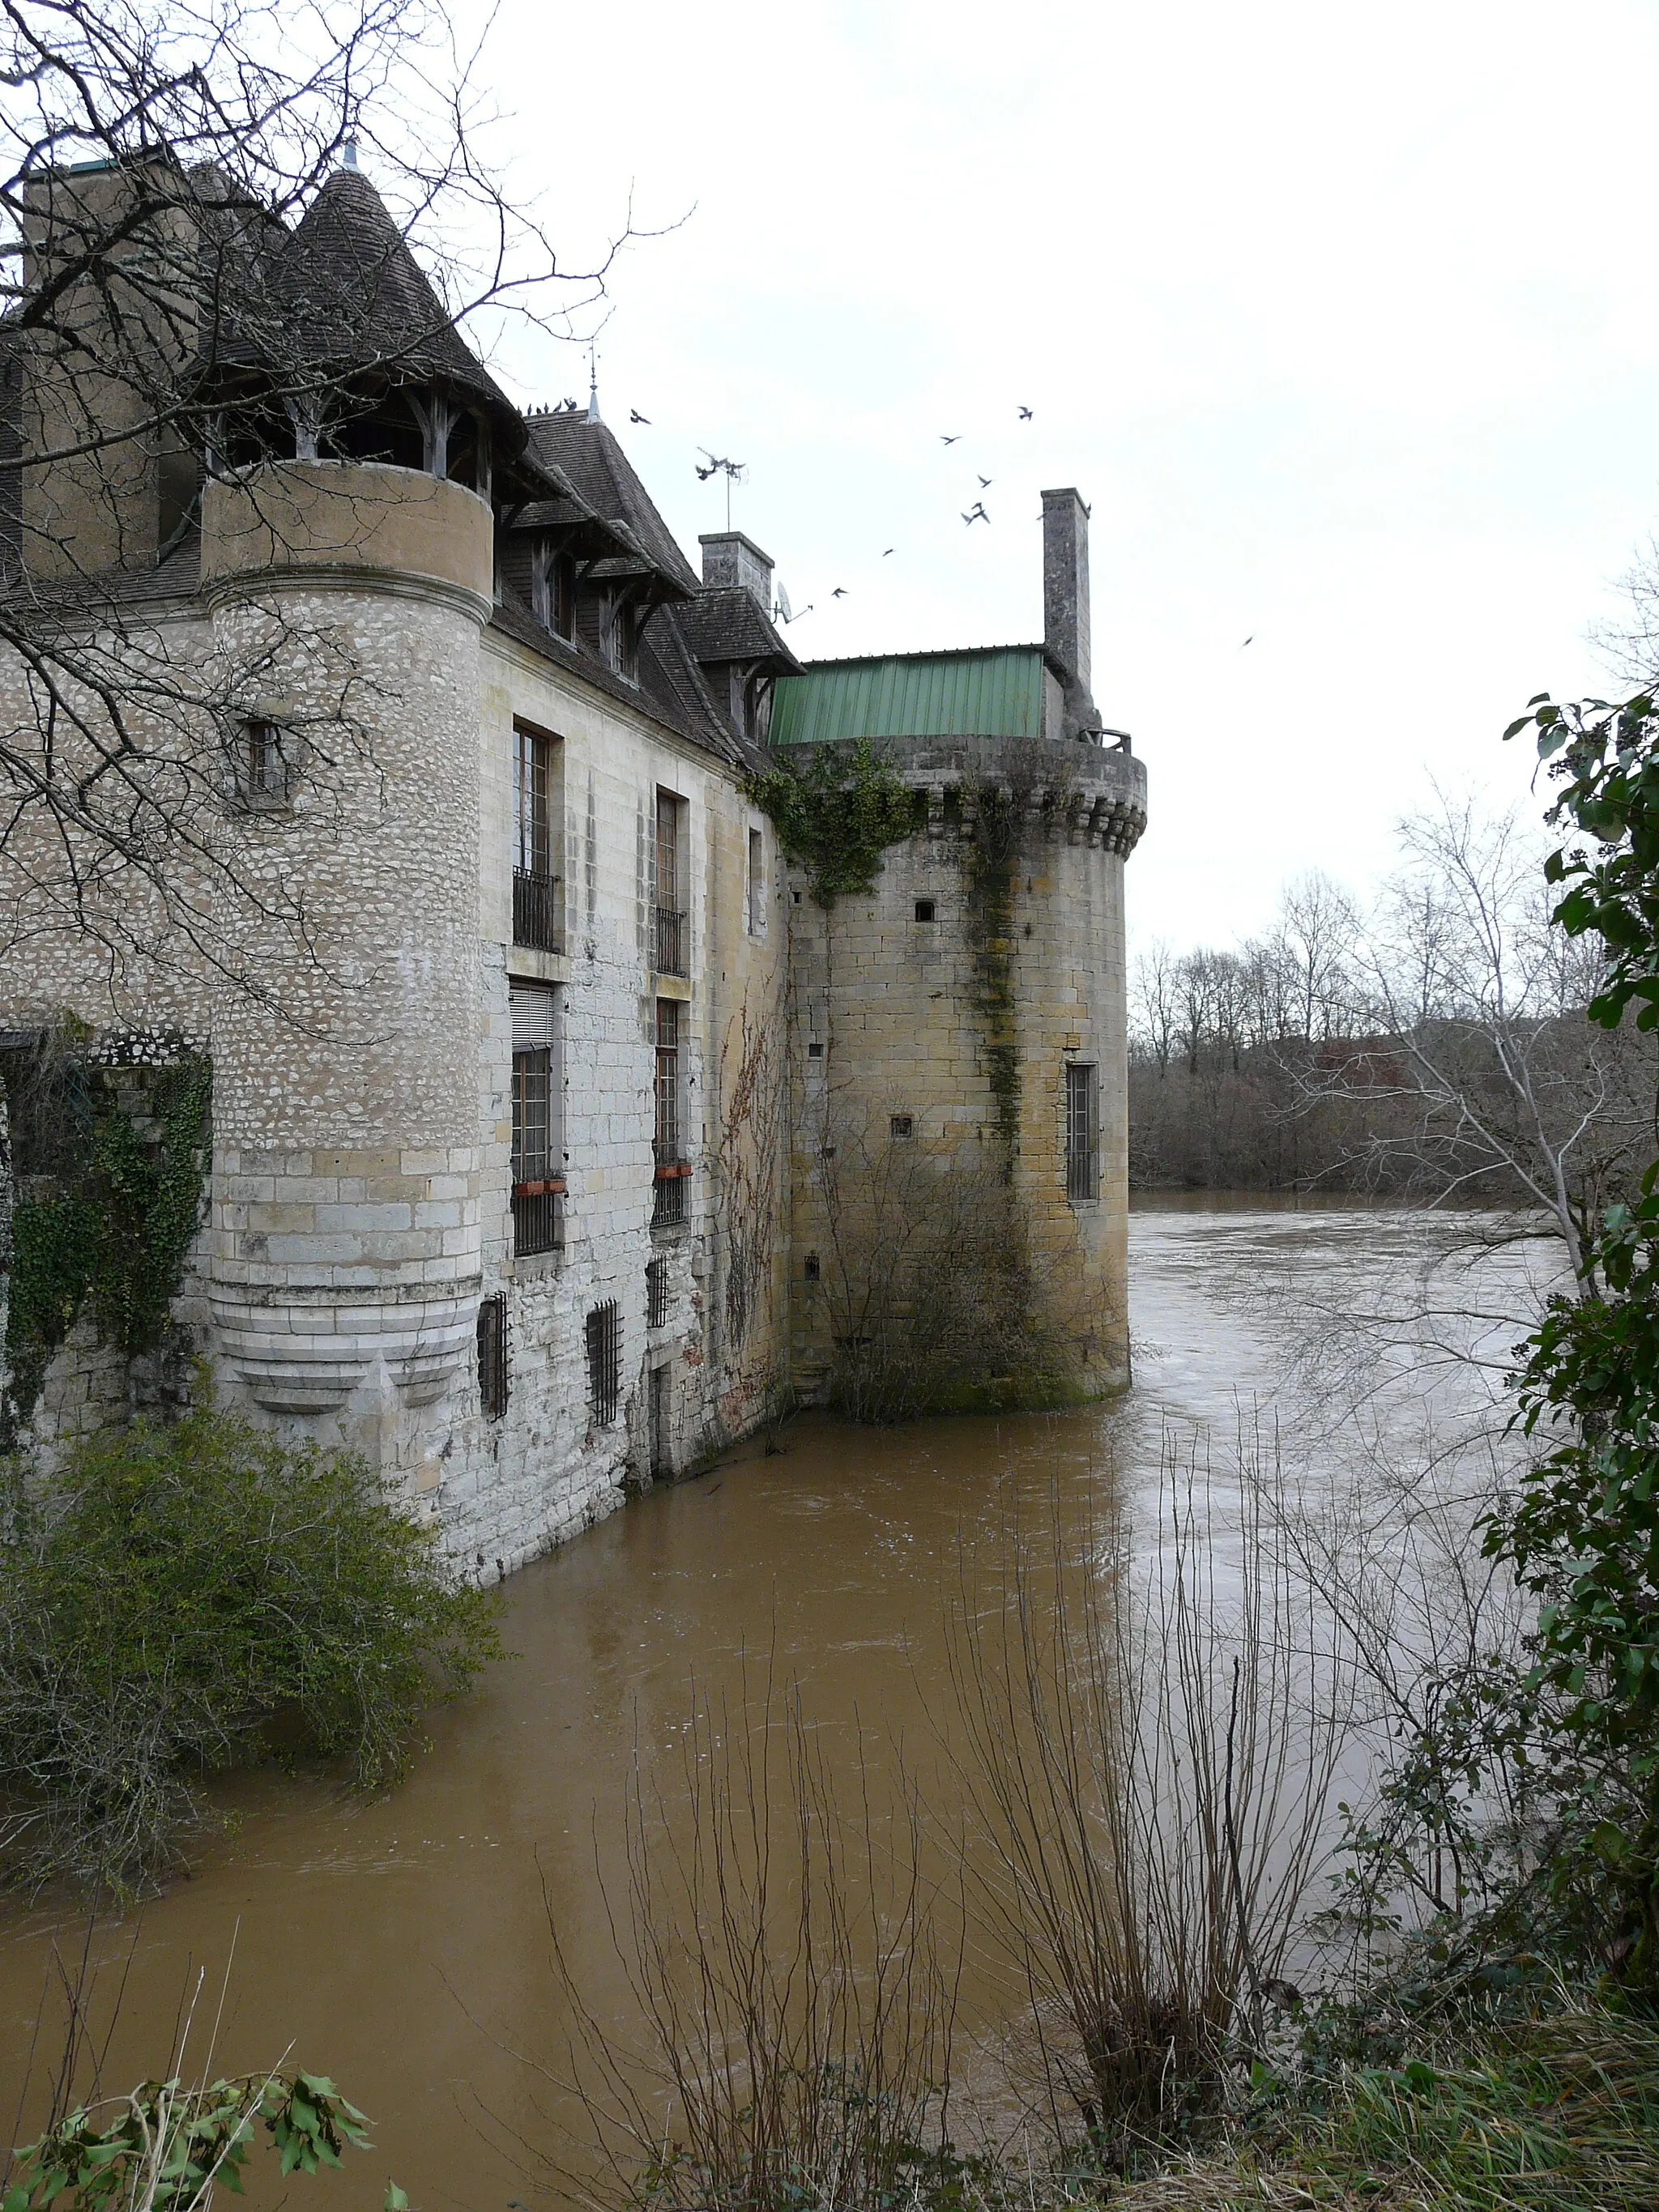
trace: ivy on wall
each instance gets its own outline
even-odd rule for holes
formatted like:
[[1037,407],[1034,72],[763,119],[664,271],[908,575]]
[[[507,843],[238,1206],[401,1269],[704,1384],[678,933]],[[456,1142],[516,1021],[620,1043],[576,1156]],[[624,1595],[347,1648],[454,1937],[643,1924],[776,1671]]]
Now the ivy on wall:
[[996,1128],[1006,1148],[1008,1167],[1018,1139],[1022,1079],[1012,976],[1016,859],[1018,855],[1022,794],[985,783],[975,791],[975,834],[963,843],[962,861],[967,899],[969,940],[975,959],[977,1007],[985,1022],[984,1056]]
[[846,755],[827,746],[812,746],[804,764],[789,763],[750,780],[747,795],[772,819],[787,857],[807,870],[812,898],[827,912],[842,896],[872,890],[886,847],[907,839],[916,826],[916,799],[889,761],[875,754],[869,739],[860,739]]
[[[210,1147],[211,1064],[199,1053],[181,1050],[165,1065],[141,1068],[96,1066],[75,1033],[59,1030],[34,1052],[0,1054],[9,1105],[18,1191],[13,1212],[6,1340],[11,1420],[26,1421],[36,1401],[52,1356],[84,1310],[91,1312],[102,1337],[131,1356],[152,1349],[163,1339],[189,1248],[201,1220]],[[141,1091],[143,1111],[133,1113],[123,1097]]]

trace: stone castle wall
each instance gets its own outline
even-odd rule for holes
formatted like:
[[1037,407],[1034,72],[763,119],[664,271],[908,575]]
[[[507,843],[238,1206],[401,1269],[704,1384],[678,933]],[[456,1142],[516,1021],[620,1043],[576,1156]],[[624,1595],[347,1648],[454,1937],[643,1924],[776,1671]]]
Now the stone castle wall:
[[[489,510],[464,488],[392,469],[296,461],[208,490],[202,598],[156,613],[154,649],[188,666],[222,702],[298,732],[292,804],[260,813],[226,807],[211,718],[202,727],[198,817],[240,884],[218,940],[192,944],[163,901],[137,885],[120,951],[64,924],[16,940],[0,981],[0,1029],[49,1024],[67,1010],[100,1033],[167,1026],[204,1043],[214,1058],[216,1145],[209,1218],[176,1308],[231,1402],[289,1434],[364,1449],[393,1489],[434,1520],[458,1567],[489,1577],[526,1561],[616,1505],[630,1483],[683,1468],[747,1428],[790,1387],[811,1395],[829,1370],[826,1315],[805,1270],[826,1234],[814,1160],[831,1113],[884,1135],[899,1115],[933,1158],[1005,1166],[1030,1228],[1035,1283],[1082,1390],[1126,1382],[1123,860],[1144,820],[1145,775],[1127,755],[1071,741],[890,745],[923,809],[916,834],[888,852],[874,890],[822,916],[781,866],[771,824],[746,800],[737,772],[489,623]],[[513,986],[555,992],[564,1236],[557,1250],[514,1256],[511,1207]],[[551,741],[562,950],[514,945],[511,770],[515,723]],[[655,1028],[660,998],[682,1009],[682,1117],[691,1167],[684,1223],[653,1227]],[[659,790],[684,801],[687,975],[654,973],[654,816]],[[1103,1119],[1099,1197],[1078,1205],[1065,1195],[1064,1066],[1097,1066]],[[58,1356],[37,1410],[37,1434],[82,1425],[113,1386],[83,1328]],[[586,1366],[586,1316],[614,1299],[621,1320],[622,1394],[615,1420],[595,1419]],[[496,1418],[483,1407],[474,1340],[481,1299],[505,1299],[509,1389]],[[647,1267],[656,1264],[665,1297],[659,1326],[647,1316]],[[179,884],[210,902],[215,878],[183,864]],[[750,841],[759,834],[763,895],[750,902]],[[1001,875],[987,890],[993,813]]]
[[[1066,1343],[1074,1388],[1092,1395],[1127,1383],[1127,1182],[1124,859],[1145,824],[1145,770],[1127,754],[1073,742],[901,739],[884,747],[925,805],[925,826],[888,852],[872,891],[843,897],[827,917],[813,906],[803,877],[792,884],[791,1073],[793,1090],[791,1352],[797,1378],[817,1384],[832,1367],[832,1302],[824,1286],[830,1246],[837,1233],[820,1156],[824,1142],[878,1158],[894,1141],[915,1146],[939,1164],[1008,1174],[1030,1235],[1034,1300]],[[1099,1197],[1069,1202],[1065,1172],[1065,1067],[1069,1060],[1096,1068],[1101,1108]]]

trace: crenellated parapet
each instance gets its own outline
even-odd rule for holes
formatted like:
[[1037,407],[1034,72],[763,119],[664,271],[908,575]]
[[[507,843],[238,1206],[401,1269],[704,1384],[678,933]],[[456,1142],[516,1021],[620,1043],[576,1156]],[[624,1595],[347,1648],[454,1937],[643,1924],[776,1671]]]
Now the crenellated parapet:
[[[913,790],[926,796],[925,832],[931,838],[972,835],[987,794],[994,793],[1023,829],[1042,842],[1102,850],[1127,860],[1147,826],[1146,769],[1127,748],[1057,739],[955,738],[885,738],[879,748]],[[853,751],[851,742],[824,749]]]

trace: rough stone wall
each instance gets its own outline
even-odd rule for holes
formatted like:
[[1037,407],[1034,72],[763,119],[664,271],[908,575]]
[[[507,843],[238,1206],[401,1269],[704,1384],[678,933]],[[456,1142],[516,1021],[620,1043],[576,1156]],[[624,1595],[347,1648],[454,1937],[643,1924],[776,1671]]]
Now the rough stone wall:
[[[475,1375],[453,1401],[434,1500],[452,1553],[475,1572],[516,1565],[610,1510],[650,1469],[650,1370],[671,1372],[669,1461],[677,1472],[752,1424],[775,1386],[780,1359],[781,1272],[769,1234],[765,1291],[742,1345],[725,1328],[732,1219],[721,1160],[744,1018],[773,1040],[781,1083],[781,896],[769,824],[745,803],[729,771],[494,634],[488,639],[478,737],[483,814],[478,892],[483,964],[479,1096],[483,1295],[506,1293],[509,1349],[509,1401],[501,1419],[483,1417]],[[566,1195],[562,1249],[517,1260],[511,1254],[509,991],[514,980],[556,985]],[[528,953],[511,945],[511,751],[514,720],[554,739],[566,952]],[[655,1022],[659,993],[681,1003],[686,1148],[692,1164],[684,1225],[653,1231]],[[659,787],[685,800],[689,851],[682,857],[690,933],[688,979],[653,977],[651,920],[654,805]],[[623,1404],[613,1424],[597,1425],[591,1409],[583,1328],[589,1310],[613,1297],[621,1310]],[[757,935],[746,927],[745,880],[750,828],[763,829],[768,870],[767,927]],[[656,1257],[667,1267],[667,1314],[661,1328],[647,1328],[646,1266]]]
[[[1127,1045],[1123,862],[1145,823],[1145,771],[1127,755],[1073,743],[1022,745],[971,741],[890,741],[885,747],[913,788],[927,793],[927,827],[888,851],[872,891],[842,899],[828,917],[814,906],[801,876],[792,879],[791,1075],[792,1079],[791,1353],[797,1384],[809,1394],[823,1386],[832,1361],[830,1299],[806,1262],[824,1266],[831,1231],[818,1153],[824,1141],[882,1146],[896,1115],[912,1117],[912,1141],[938,1160],[976,1168],[1008,1163],[1032,1243],[1034,1297],[1067,1343],[1077,1387],[1096,1394],[1127,1385]],[[1093,1202],[1068,1202],[1065,1171],[1065,1065],[1071,1060],[1097,1067],[1101,1120],[1100,1196]],[[988,937],[979,793],[999,792],[1010,811],[1005,907]],[[932,902],[932,919],[917,919],[917,902]]]
[[[180,1299],[227,1398],[289,1434],[364,1449],[395,1488],[436,1518],[459,1565],[492,1576],[534,1555],[609,1509],[650,1468],[650,1370],[671,1370],[663,1462],[678,1471],[753,1422],[781,1373],[780,1129],[757,1166],[752,1123],[730,1104],[758,1038],[781,1101],[782,896],[769,824],[744,801],[732,771],[495,633],[479,638],[488,611],[488,514],[462,489],[375,469],[366,526],[346,512],[351,477],[336,464],[268,470],[241,508],[208,515],[207,600],[160,633],[220,691],[301,728],[306,741],[291,806],[247,817],[211,810],[244,900],[225,925],[271,994],[248,997],[173,935],[155,963],[109,963],[74,927],[34,939],[5,965],[0,1024],[33,1025],[67,1008],[102,1033],[162,1019],[206,1042],[215,1061],[216,1147],[210,1229]],[[510,1206],[512,981],[556,986],[568,1198],[560,1251],[514,1259]],[[566,951],[550,955],[513,946],[510,763],[515,718],[555,738]],[[652,1230],[657,996],[681,1002],[689,1206],[684,1225]],[[659,786],[684,799],[689,976],[653,976],[654,805]],[[83,1325],[52,1367],[37,1427],[75,1431],[119,1399],[109,1358]],[[623,1402],[614,1424],[592,1419],[583,1325],[591,1307],[614,1297],[622,1310]],[[483,1417],[473,1345],[479,1298],[507,1296],[510,1393],[502,1419]],[[731,1251],[756,1255],[755,1190],[764,1193],[763,1266],[732,1316]],[[750,829],[763,832],[768,890],[763,927],[750,932],[746,884]],[[667,1270],[665,1323],[647,1328],[646,1265],[658,1256]],[[296,900],[313,957],[291,957]]]

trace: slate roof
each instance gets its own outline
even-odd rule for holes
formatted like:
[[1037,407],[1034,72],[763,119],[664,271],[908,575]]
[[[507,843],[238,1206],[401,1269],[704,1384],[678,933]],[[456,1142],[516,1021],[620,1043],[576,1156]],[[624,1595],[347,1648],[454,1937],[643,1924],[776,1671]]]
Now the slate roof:
[[258,363],[288,375],[331,375],[379,368],[459,392],[485,408],[511,457],[523,449],[523,417],[468,347],[372,182],[358,169],[339,168],[328,178],[297,227],[270,251],[265,263],[273,313],[257,320],[245,309],[240,325],[224,331],[216,349],[220,362]]
[[580,412],[558,411],[532,416],[526,422],[531,453],[536,459],[562,472],[580,499],[604,520],[625,523],[654,567],[690,594],[699,593],[701,581],[665,525],[612,433],[606,425]]
[[763,611],[750,592],[740,586],[703,590],[696,599],[678,611],[678,626],[696,659],[702,664],[758,661],[774,663],[777,673],[800,673],[800,665]]

